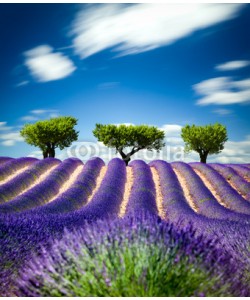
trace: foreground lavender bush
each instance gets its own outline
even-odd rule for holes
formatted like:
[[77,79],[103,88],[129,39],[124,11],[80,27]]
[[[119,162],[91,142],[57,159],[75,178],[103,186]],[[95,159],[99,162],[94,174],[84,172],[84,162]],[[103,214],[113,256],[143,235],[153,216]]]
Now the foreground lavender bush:
[[100,221],[73,232],[66,232],[62,240],[51,240],[52,245],[48,250],[44,249],[27,264],[23,268],[15,282],[17,287],[15,294],[19,296],[200,296],[233,296],[246,295],[247,291],[238,278],[239,270],[229,255],[225,255],[216,245],[215,241],[205,239],[201,236],[196,238],[191,227],[184,228],[180,230],[150,214],[145,216],[139,215],[135,218],[127,217],[123,220],[105,221]]
[[15,159],[11,159],[5,163],[0,165],[0,181],[4,180],[5,179],[9,176],[13,174],[20,169],[24,167],[29,166],[33,164],[38,161],[38,159],[30,157],[23,157],[21,158]]
[[127,207],[126,214],[137,214],[143,211],[147,211],[153,214],[157,214],[157,210],[155,198],[156,197],[156,193],[154,184],[151,171],[149,166],[145,162],[141,160],[134,160],[128,165],[133,168],[134,179]]

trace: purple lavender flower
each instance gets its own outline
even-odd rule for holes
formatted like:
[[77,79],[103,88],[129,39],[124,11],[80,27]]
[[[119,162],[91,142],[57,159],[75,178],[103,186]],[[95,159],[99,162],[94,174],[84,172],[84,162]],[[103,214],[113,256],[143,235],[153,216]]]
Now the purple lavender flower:
[[103,165],[105,165],[102,159],[97,157],[91,159],[86,162],[82,171],[77,178],[77,180],[73,183],[71,187],[61,195],[53,201],[37,208],[32,211],[35,213],[44,214],[51,213],[56,214],[60,213],[64,213],[76,210],[80,208],[87,203],[87,199],[91,194],[96,184],[96,180]]
[[229,209],[239,213],[246,214],[250,214],[250,203],[246,201],[243,197],[238,194],[236,190],[232,188],[222,176],[210,166],[208,164],[196,163],[191,163],[190,165],[195,169],[199,170],[213,186],[213,187],[217,193],[221,198],[225,204],[229,207]]
[[250,182],[248,182],[241,176],[239,176],[237,172],[230,167],[226,166],[222,164],[208,164],[224,177],[224,179],[229,180],[229,182],[233,184],[233,188],[234,188],[238,191],[244,196],[246,200],[250,201]]
[[[0,213],[11,213],[18,212],[26,210],[42,205],[48,201],[52,197],[58,193],[61,186],[64,182],[66,180],[69,178],[76,167],[82,164],[81,160],[74,158],[69,158],[60,163],[60,161],[56,159],[52,158],[48,158],[37,163],[40,164],[35,166],[34,171],[31,168],[27,174],[22,174],[19,177],[23,175],[22,180],[25,184],[32,183],[34,179],[49,167],[56,165],[57,166],[43,181],[7,203],[0,205]],[[21,182],[21,178],[17,178],[17,185]],[[19,190],[15,189],[16,193],[24,186],[20,184]]]
[[21,157],[23,158],[13,159],[6,161],[6,163],[0,165],[0,181],[5,179],[9,176],[13,174],[20,169],[27,166],[30,166],[36,162],[38,162],[38,159],[30,157]]
[[[0,186],[0,203],[3,203],[8,201],[14,198],[25,189],[29,187],[40,175],[48,169],[48,167],[52,166],[56,164],[59,164],[60,161],[56,159],[52,158],[48,158],[44,160],[35,160],[35,164],[31,159],[32,165],[32,166],[12,179],[8,181],[4,184]],[[28,160],[28,163],[30,163],[30,160]]]
[[14,159],[15,158],[7,157],[0,157],[0,165],[5,164],[5,163],[10,161]]
[[155,186],[153,181],[152,174],[150,168],[144,161],[140,160],[134,160],[128,165],[133,168],[134,179],[127,207],[126,214],[137,214],[143,211],[147,211],[153,214],[157,214],[157,210],[155,198],[156,196]]

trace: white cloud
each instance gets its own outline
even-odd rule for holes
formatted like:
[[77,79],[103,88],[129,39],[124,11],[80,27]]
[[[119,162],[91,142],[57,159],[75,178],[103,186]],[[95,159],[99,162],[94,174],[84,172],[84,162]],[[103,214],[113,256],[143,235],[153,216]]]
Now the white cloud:
[[24,81],[23,81],[17,84],[16,87],[19,87],[27,85],[27,84],[30,82],[26,80]]
[[216,78],[212,78],[201,82],[197,84],[193,85],[193,88],[198,95],[203,97],[197,101],[196,104],[201,105],[207,105],[211,104],[218,105],[225,105],[241,103],[248,103],[250,100],[250,78],[245,79],[236,81],[230,77],[220,77]]
[[23,137],[21,137],[19,132],[13,132],[15,131],[11,132],[0,134],[0,140],[4,140],[1,143],[2,145],[7,146],[13,146],[17,143],[15,142],[20,142],[24,141]]
[[215,68],[216,70],[221,71],[228,71],[237,69],[245,67],[249,65],[250,65],[250,61],[244,60],[239,60],[237,61],[232,61],[217,65]]
[[12,128],[13,127],[6,126],[7,122],[0,122],[0,132],[3,131],[11,130]]
[[34,121],[38,120],[38,118],[34,116],[29,115],[21,117],[21,120],[24,121]]
[[28,68],[37,81],[41,82],[45,82],[49,81],[56,80],[66,77],[73,73],[76,68],[71,60],[60,52],[53,52],[53,48],[47,45],[42,45],[35,48],[25,52],[24,54],[26,58],[25,60],[25,64]]
[[[38,109],[36,110],[32,110],[28,112],[31,114],[27,115],[26,115],[20,118],[21,121],[29,122],[36,121],[43,119],[54,118],[59,116],[58,110],[52,109],[47,109],[49,110],[43,109]],[[0,125],[0,129],[1,131],[1,127]]]
[[11,146],[15,145],[15,140],[4,140],[1,144],[5,146]]
[[32,157],[36,158],[41,159],[43,158],[43,154],[42,151],[38,150],[34,150],[36,151],[33,151],[29,154],[26,156],[31,157]]
[[214,110],[213,112],[220,115],[228,115],[232,113],[232,111],[227,109],[216,109],[218,110]]
[[30,113],[37,114],[54,113],[56,113],[59,111],[57,110],[48,110],[42,109],[38,109],[36,110],[31,110]]
[[243,4],[204,4],[195,3],[189,4],[185,3],[179,4],[162,4],[144,3],[142,4],[125,5],[117,4],[93,5],[80,11],[77,15],[73,23],[71,32],[74,37],[73,44],[76,53],[85,58],[106,49],[111,48],[120,55],[124,55],[140,53],[166,45],[171,44],[178,40],[191,34],[197,30],[205,28],[236,17]]
[[165,133],[165,137],[168,138],[176,137],[180,136],[181,131],[182,127],[181,125],[173,124],[164,124],[163,126],[159,128],[159,129],[164,131]]

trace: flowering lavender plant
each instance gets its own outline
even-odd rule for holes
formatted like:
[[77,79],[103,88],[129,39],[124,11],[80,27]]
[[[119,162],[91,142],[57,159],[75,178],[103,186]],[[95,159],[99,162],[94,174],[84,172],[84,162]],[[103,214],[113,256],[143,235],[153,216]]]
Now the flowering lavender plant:
[[67,231],[61,240],[51,240],[51,246],[47,250],[44,248],[20,270],[19,275],[15,281],[17,289],[12,292],[18,296],[197,296],[201,295],[208,296],[246,296],[249,290],[239,281],[239,267],[234,262],[229,254],[225,254],[222,249],[216,248],[216,241],[207,239],[201,236],[196,237],[191,226],[180,229],[159,219],[151,214],[138,214],[136,217],[103,221],[99,220],[94,224],[90,224],[72,232]]
[[97,157],[89,160],[85,164],[83,169],[75,181],[68,190],[67,190],[53,201],[37,208],[33,210],[34,213],[45,214],[51,213],[56,214],[61,213],[65,213],[76,210],[80,208],[87,203],[88,198],[91,194],[96,184],[96,180],[102,167],[105,165],[102,159]]
[[235,170],[239,175],[248,179],[249,181],[250,179],[250,175],[249,164],[248,167],[237,164],[228,164],[225,166],[228,166]]
[[[18,212],[30,209],[44,204],[51,198],[58,193],[61,186],[64,182],[66,180],[69,178],[76,167],[82,164],[82,161],[76,158],[71,158],[64,160],[61,164],[59,160],[52,158],[47,158],[39,162],[43,166],[43,170],[48,168],[50,166],[57,165],[57,167],[41,182],[17,197],[13,200],[0,206],[0,213],[9,213]],[[29,171],[28,175],[32,174],[32,178],[34,179],[34,174]],[[40,172],[41,172],[41,168],[36,168]],[[26,176],[24,180],[27,180]]]
[[216,171],[210,166],[206,164],[196,163],[192,163],[191,166],[195,169],[199,170],[206,178],[212,185],[216,192],[221,198],[226,205],[227,205],[230,210],[244,214],[250,214],[250,203],[245,200],[242,196],[238,194],[236,190],[232,188],[224,178]]
[[157,214],[157,209],[155,200],[156,194],[154,183],[152,178],[152,174],[148,165],[144,161],[140,160],[134,160],[128,165],[133,168],[134,179],[127,207],[126,214],[137,214],[143,211],[147,211],[153,214]]
[[20,174],[16,176],[12,179],[8,181],[4,184],[0,186],[0,203],[3,203],[15,198],[16,196],[33,184],[33,182],[39,178],[47,169],[56,164],[58,164],[61,162],[59,160],[51,158],[47,158],[49,159],[41,160],[36,160],[36,162],[32,164],[33,165]]
[[0,157],[0,165],[5,164],[5,163],[10,161],[13,160],[14,160],[14,158],[8,157]]
[[239,176],[237,172],[230,167],[226,166],[225,166],[222,164],[210,164],[210,166],[216,170],[218,172],[227,180],[233,185],[233,189],[234,188],[238,191],[244,196],[246,200],[250,201],[250,182],[248,182],[241,176]]
[[[0,165],[0,181],[4,180],[5,179],[9,176],[13,174],[20,169],[27,166],[30,166],[36,162],[38,162],[38,159],[30,157],[23,157],[21,158],[15,159],[11,159],[4,162],[7,162]],[[5,161],[5,158],[4,159]]]
[[121,203],[123,198],[124,190],[126,179],[126,165],[122,160],[118,158],[114,158],[109,162],[107,171],[104,178],[101,183],[99,188],[94,195],[91,201],[85,206],[74,212],[69,216],[70,220],[74,220],[75,223],[77,219],[80,223],[85,219],[92,221],[98,218],[105,218],[113,214],[113,217],[117,217]]

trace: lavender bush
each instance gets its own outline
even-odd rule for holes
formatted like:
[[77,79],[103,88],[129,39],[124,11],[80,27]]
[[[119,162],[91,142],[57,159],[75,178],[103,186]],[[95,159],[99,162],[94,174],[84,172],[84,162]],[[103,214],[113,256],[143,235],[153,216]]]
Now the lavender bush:
[[212,185],[215,190],[219,196],[220,196],[224,203],[228,206],[230,210],[244,214],[250,214],[250,203],[248,202],[233,189],[221,175],[217,172],[210,166],[206,164],[196,163],[191,163],[190,165],[195,169],[199,170],[206,178]]
[[85,164],[83,169],[75,181],[68,190],[67,190],[53,201],[37,208],[33,210],[34,213],[45,214],[51,213],[54,214],[63,213],[67,213],[71,211],[74,211],[80,208],[87,203],[88,198],[91,194],[96,184],[96,180],[100,172],[101,168],[105,165],[102,159],[97,157],[89,160]]
[[126,165],[122,160],[118,158],[114,158],[109,162],[107,171],[104,178],[101,183],[100,187],[94,195],[92,199],[88,204],[77,211],[76,211],[69,215],[72,220],[73,218],[75,223],[77,219],[81,225],[82,220],[87,219],[91,221],[100,218],[105,218],[110,216],[117,217],[119,210],[123,197],[126,179]]
[[[60,163],[60,160],[50,158],[43,160],[36,160],[34,164],[32,161],[32,166],[20,174],[16,176],[12,179],[8,181],[4,184],[0,186],[0,203],[4,203],[14,198],[19,194],[25,189],[29,188],[33,183],[36,180],[49,168],[55,165]],[[28,159],[28,163],[30,163],[29,161]]]
[[193,210],[188,204],[184,196],[183,191],[177,178],[177,177],[170,164],[165,161],[161,160],[155,160],[148,165],[155,168],[159,174],[161,190],[163,197],[163,207],[164,213],[167,219],[168,220],[174,223],[179,222],[181,218],[189,221],[192,220],[197,219],[197,214]]
[[14,160],[14,158],[8,157],[0,157],[0,165],[5,164],[5,163],[10,161],[13,160]]
[[192,168],[198,166],[200,170],[204,164],[200,163],[194,163],[189,165],[185,163],[181,162],[175,162],[170,165],[176,168],[185,179],[187,184],[188,189],[195,204],[198,210],[198,212],[207,217],[211,218],[226,219],[230,220],[239,221],[249,220],[248,216],[241,214],[235,213],[219,204],[212,194],[204,184],[200,177],[196,174]]
[[13,174],[20,169],[27,166],[30,166],[36,162],[38,162],[38,159],[30,157],[21,157],[23,158],[13,159],[12,159],[3,164],[0,165],[0,184],[1,182],[1,181],[6,179],[9,176]]
[[235,264],[230,255],[225,253],[216,246],[216,241],[207,239],[201,236],[195,237],[192,227],[180,229],[162,221],[152,214],[148,214],[122,220],[100,221],[73,232],[66,232],[61,240],[51,240],[51,246],[48,250],[44,249],[23,267],[15,281],[18,288],[14,293],[18,296],[110,296],[227,296],[247,296],[248,291],[239,278],[239,266]]
[[[18,196],[13,200],[7,203],[0,205],[0,213],[11,213],[18,212],[30,209],[34,207],[40,206],[46,203],[50,199],[58,193],[61,186],[65,181],[65,180],[69,179],[72,173],[78,166],[83,164],[82,161],[76,158],[71,158],[64,160],[61,164],[59,160],[52,158],[47,158],[47,159],[39,161],[40,165],[43,165],[43,170],[54,165],[58,166],[40,183],[36,185],[22,194]],[[34,179],[34,172],[30,172],[28,173],[31,183]],[[41,168],[36,168],[40,172],[41,172]],[[19,182],[18,179],[17,177],[17,182]],[[29,175],[32,174],[32,176]]]
[[229,180],[229,182],[233,184],[233,185],[236,189],[238,191],[244,196],[246,200],[250,201],[250,182],[247,182],[243,177],[239,176],[237,172],[230,167],[225,166],[222,164],[208,164],[224,177],[224,179]]
[[237,164],[226,164],[226,166],[228,166],[235,170],[239,175],[248,179],[249,181],[250,179],[250,171],[249,167],[244,166]]
[[134,160],[128,165],[133,168],[134,179],[126,211],[127,215],[135,214],[135,215],[143,211],[147,211],[153,214],[157,214],[157,210],[155,198],[156,196],[155,186],[153,181],[152,174],[150,168],[144,161],[140,160]]

